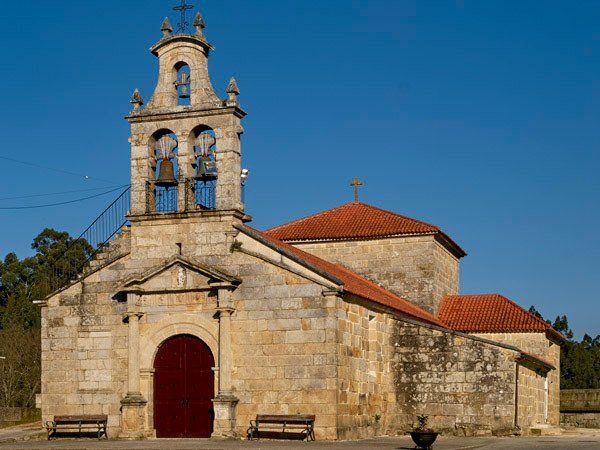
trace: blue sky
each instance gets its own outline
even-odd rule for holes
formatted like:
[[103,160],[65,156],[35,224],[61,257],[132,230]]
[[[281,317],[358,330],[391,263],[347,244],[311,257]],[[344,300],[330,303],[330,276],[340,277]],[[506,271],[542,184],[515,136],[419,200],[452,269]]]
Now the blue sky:
[[[358,174],[365,183],[361,198],[366,202],[439,225],[470,253],[463,261],[461,289],[463,293],[501,292],[527,307],[534,304],[547,318],[566,313],[576,333],[600,334],[598,307],[600,195],[600,1],[532,1],[270,0],[190,1],[200,7],[207,23],[206,35],[216,48],[209,63],[214,87],[223,97],[229,76],[236,76],[241,90],[240,101],[249,114],[244,123],[244,163],[252,172],[247,188],[247,207],[256,227],[264,228],[352,200],[349,181]],[[176,23],[172,0],[51,1],[3,4],[3,50],[0,65],[0,121],[3,133],[1,155],[84,175],[90,179],[1,160],[0,207],[31,205],[83,197],[129,181],[128,101],[135,86],[149,99],[156,80],[157,62],[147,49],[160,38],[160,23],[166,14]],[[0,210],[0,255],[14,250],[21,256],[29,255],[31,239],[46,226],[79,234],[116,195],[111,194],[74,205],[23,211]],[[95,191],[17,200],[5,197],[99,188]]]

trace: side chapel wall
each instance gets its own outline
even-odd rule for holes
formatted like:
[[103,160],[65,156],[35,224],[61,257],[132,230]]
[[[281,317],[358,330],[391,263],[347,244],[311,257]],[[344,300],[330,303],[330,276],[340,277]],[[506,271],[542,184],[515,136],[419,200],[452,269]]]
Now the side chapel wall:
[[338,356],[339,360],[338,429],[340,439],[354,439],[380,435],[402,434],[416,425],[416,415],[428,414],[431,427],[450,434],[506,434],[514,432],[516,364],[517,351],[459,334],[442,331],[436,328],[404,320],[359,302],[349,302],[340,299],[338,303]]
[[558,426],[560,419],[560,362],[560,346],[548,339],[544,333],[478,333],[477,336],[515,346],[525,352],[541,358],[549,362],[558,369],[548,371],[548,375],[544,375],[526,367],[520,367],[519,404],[519,426],[526,428],[533,425],[544,423],[544,385],[546,376],[548,380],[548,424]]

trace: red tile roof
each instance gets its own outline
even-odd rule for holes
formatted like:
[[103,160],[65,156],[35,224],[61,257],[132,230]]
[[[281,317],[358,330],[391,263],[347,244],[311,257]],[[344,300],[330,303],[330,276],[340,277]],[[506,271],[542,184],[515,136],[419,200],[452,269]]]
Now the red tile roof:
[[265,244],[274,247],[302,263],[307,264],[341,283],[344,292],[394,309],[403,314],[417,320],[446,328],[435,316],[413,304],[399,297],[383,288],[340,265],[326,261],[312,254],[303,251],[293,246],[283,242],[267,234],[254,229],[246,225],[237,225],[236,227]]
[[351,202],[335,208],[328,210],[269,229],[265,234],[276,239],[287,242],[293,242],[319,240],[354,240],[364,238],[376,238],[403,235],[435,235],[455,254],[459,257],[466,256],[465,252],[436,226],[414,219],[410,218],[360,202]]
[[442,301],[438,314],[438,319],[454,330],[463,332],[498,333],[509,332],[548,332],[561,340],[565,338],[547,323],[521,307],[509,299],[499,294],[482,294],[480,295],[464,295],[446,296]]

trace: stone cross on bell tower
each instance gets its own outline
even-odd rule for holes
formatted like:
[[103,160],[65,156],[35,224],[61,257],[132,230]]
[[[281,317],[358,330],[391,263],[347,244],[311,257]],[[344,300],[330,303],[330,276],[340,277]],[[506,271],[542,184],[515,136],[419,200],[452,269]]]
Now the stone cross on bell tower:
[[[131,216],[137,216],[164,213],[201,212],[209,210],[244,212],[241,194],[241,135],[243,131],[241,120],[246,114],[237,101],[239,90],[235,81],[230,82],[224,98],[218,97],[212,86],[208,70],[208,56],[213,49],[204,36],[205,21],[198,12],[193,22],[194,32],[188,35],[185,15],[178,30],[179,34],[175,34],[168,18],[161,25],[162,37],[150,50],[159,59],[158,82],[150,99],[145,106],[142,94],[136,89],[131,100],[133,108],[127,119],[131,125]],[[191,6],[184,1],[178,8],[183,15]]]

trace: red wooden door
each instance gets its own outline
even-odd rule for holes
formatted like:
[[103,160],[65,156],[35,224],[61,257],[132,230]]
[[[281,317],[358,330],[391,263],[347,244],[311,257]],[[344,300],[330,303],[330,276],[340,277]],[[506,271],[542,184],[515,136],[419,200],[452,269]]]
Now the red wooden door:
[[208,346],[200,340],[192,336],[180,335],[169,339],[161,344],[156,356],[154,364],[154,425],[158,438],[208,438],[212,434],[214,417],[212,400],[214,396],[214,375],[212,369],[214,365],[214,358]]

